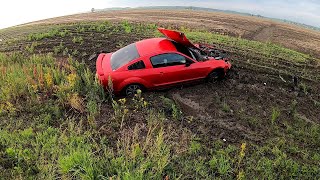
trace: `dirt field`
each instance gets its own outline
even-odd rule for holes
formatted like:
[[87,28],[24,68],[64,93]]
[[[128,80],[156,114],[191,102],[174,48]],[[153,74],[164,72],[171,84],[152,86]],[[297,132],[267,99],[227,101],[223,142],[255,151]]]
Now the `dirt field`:
[[245,38],[251,40],[255,40],[263,42],[271,42],[279,44],[291,49],[306,53],[318,58],[320,58],[320,32],[306,29],[296,26],[255,17],[237,15],[221,13],[198,11],[178,10],[180,11],[164,10],[132,10],[128,11],[116,11],[93,13],[78,14],[74,15],[55,18],[34,22],[25,25],[56,24],[83,21],[87,21],[108,20],[112,21],[127,20],[133,22],[149,22],[158,24],[160,26],[163,24],[174,26],[183,26],[189,28],[205,29],[212,32],[216,32],[233,36]]
[[[225,179],[236,178],[240,164],[232,166],[235,170],[230,171],[227,177],[216,173],[215,169],[204,175],[198,174],[198,168],[194,171],[194,162],[204,162],[202,168],[209,168],[208,162],[212,157],[211,151],[220,143],[227,149],[232,145],[237,148],[243,142],[247,143],[245,172],[248,179],[256,177],[276,179],[280,177],[300,177],[307,179],[317,174],[319,170],[315,168],[319,165],[318,156],[320,145],[319,137],[320,109],[320,68],[318,60],[314,61],[295,61],[278,56],[267,54],[255,49],[235,47],[222,44],[214,44],[220,49],[224,49],[230,57],[233,67],[225,79],[216,83],[200,83],[176,87],[171,89],[143,93],[143,97],[148,103],[148,110],[158,110],[165,115],[162,128],[166,130],[173,147],[196,148],[190,144],[190,139],[194,139],[204,149],[196,154],[188,154],[190,150],[186,150],[186,154],[173,156],[172,171],[182,175],[183,179],[194,179],[198,177],[210,179],[214,177],[221,177]],[[18,34],[28,33],[37,33],[27,39],[22,39],[5,44],[0,51],[8,54],[13,53],[22,53],[23,57],[35,54],[53,53],[58,61],[66,61],[69,56],[83,63],[95,73],[95,61],[89,61],[88,57],[93,53],[101,51],[111,52],[138,40],[155,36],[155,27],[149,27],[134,22],[154,22],[163,26],[190,27],[223,33],[234,36],[263,41],[273,41],[315,56],[319,55],[319,33],[287,25],[250,17],[242,17],[217,13],[197,12],[181,11],[177,12],[167,11],[117,11],[113,12],[83,14],[57,18],[32,23],[27,26],[17,27],[0,35],[10,38]],[[115,148],[116,141],[123,139],[123,135],[127,132],[134,132],[136,126],[147,127],[150,114],[146,114],[146,110],[134,111],[136,103],[129,99],[126,105],[130,114],[121,124],[121,130],[113,125],[115,110],[110,102],[102,102],[93,128],[100,136],[106,136],[111,148]],[[43,34],[37,32],[49,28],[48,23],[67,23],[61,26],[58,33],[49,33],[47,37],[42,37]],[[74,24],[77,21],[108,20],[113,21],[119,21],[124,19],[134,23],[130,24],[97,23],[99,24],[85,23]],[[292,162],[301,169],[306,165],[308,176],[298,169],[299,175],[282,175],[286,170],[295,167]],[[274,161],[285,162],[287,164],[272,165],[271,176],[264,174],[267,164]],[[65,112],[67,118],[70,113],[78,122],[80,114],[72,109]],[[18,116],[22,117],[30,110],[23,110]],[[56,120],[53,126],[60,128],[60,121]],[[296,86],[293,80],[294,76],[299,79]],[[167,105],[164,99],[171,100],[172,104]],[[178,105],[178,110],[174,111],[173,104]],[[150,132],[144,130],[141,138]],[[82,117],[86,118],[87,113],[83,113]],[[234,165],[239,161],[234,159]],[[302,46],[309,47],[301,50]],[[188,168],[185,164],[192,164]],[[157,117],[156,122],[162,119]],[[29,119],[22,120],[28,123]],[[234,153],[239,154],[237,149]]]

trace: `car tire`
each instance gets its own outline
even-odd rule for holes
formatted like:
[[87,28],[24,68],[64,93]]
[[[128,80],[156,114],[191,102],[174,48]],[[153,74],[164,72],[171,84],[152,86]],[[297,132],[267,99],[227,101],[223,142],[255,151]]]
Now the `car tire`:
[[131,84],[125,87],[127,88],[124,88],[123,93],[124,95],[130,97],[134,96],[137,92],[139,90],[143,91],[141,90],[143,90],[143,86],[142,86],[138,84]]
[[225,74],[223,69],[219,69],[212,71],[207,77],[207,81],[210,82],[214,83],[215,82],[219,81],[224,78]]

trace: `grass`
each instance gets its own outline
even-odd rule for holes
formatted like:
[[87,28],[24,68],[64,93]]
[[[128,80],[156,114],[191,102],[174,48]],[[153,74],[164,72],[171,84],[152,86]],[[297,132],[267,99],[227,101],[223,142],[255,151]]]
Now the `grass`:
[[[115,25],[107,22],[73,25],[75,32],[69,26],[46,32],[33,33],[27,37],[32,43],[26,50],[27,54],[13,52],[8,54],[0,53],[0,177],[6,179],[183,179],[319,179],[320,143],[320,125],[307,122],[297,116],[298,101],[292,101],[288,110],[282,107],[273,107],[264,125],[260,117],[246,117],[252,126],[271,130],[260,143],[244,139],[239,142],[224,142],[218,138],[206,139],[194,125],[201,120],[184,114],[179,106],[169,96],[155,97],[151,102],[145,94],[138,93],[134,98],[116,99],[112,96],[112,87],[107,94],[96,80],[95,75],[85,64],[75,60],[68,55],[78,56],[86,53],[72,46],[81,44],[81,33],[87,32],[108,34],[124,32],[128,35],[144,34],[153,35],[156,26],[152,24],[148,25],[134,24],[125,21]],[[192,31],[184,29],[191,40],[222,44],[255,51],[263,49],[264,57],[275,56],[294,61],[304,61],[310,57],[269,43],[265,44],[201,31]],[[56,43],[50,54],[34,55],[37,42],[56,37],[63,37],[73,43],[70,47],[63,40]],[[237,114],[237,110],[224,102],[219,106],[227,117]],[[301,83],[300,88],[307,96],[309,87]],[[315,106],[319,104],[318,100],[313,100]],[[122,47],[129,42],[121,42]]]
[[58,29],[52,29],[48,31],[49,32],[39,33],[29,34],[27,38],[28,41],[33,41],[37,40],[35,41],[41,40],[47,38],[56,37],[54,36],[61,35],[59,36],[64,37],[64,34],[61,34]]
[[161,97],[160,97],[162,101],[163,107],[164,110],[166,114],[170,115],[174,120],[181,120],[183,115],[181,110],[179,106],[172,100],[163,96]]
[[229,105],[225,102],[223,102],[222,105],[222,110],[227,113],[232,111],[231,110],[231,109]]
[[53,49],[54,54],[57,55],[62,52],[63,52],[64,48],[64,46],[62,42],[60,42],[59,46],[54,46]]
[[277,108],[272,108],[271,123],[274,124],[279,117],[281,113],[279,109]]
[[82,45],[84,42],[83,38],[80,36],[76,37],[73,37],[73,38],[72,42],[76,44],[78,43],[78,44]]
[[25,48],[25,49],[29,54],[33,54],[35,50],[36,46],[38,46],[38,43],[37,42],[33,42],[31,45],[27,45]]

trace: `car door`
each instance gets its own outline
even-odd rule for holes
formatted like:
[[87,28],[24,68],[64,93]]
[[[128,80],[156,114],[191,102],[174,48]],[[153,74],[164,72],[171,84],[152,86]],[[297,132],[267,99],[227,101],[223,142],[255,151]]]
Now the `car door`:
[[185,57],[179,54],[175,53],[164,53],[166,54],[162,54],[151,57],[150,60],[153,67],[153,72],[159,76],[155,76],[155,81],[155,85],[158,86],[165,86],[185,81],[189,79],[190,77],[191,76],[187,75],[188,71],[189,71],[187,66],[186,68],[186,63],[192,60],[189,60]]
[[184,71],[183,70],[184,75],[184,79],[187,81],[191,81],[199,79],[203,79],[204,78],[208,75],[208,71],[210,71],[210,68],[203,63],[205,62],[201,61],[200,62],[196,60],[195,59],[195,58],[192,59],[184,54],[179,54],[186,58],[186,62],[187,64]]

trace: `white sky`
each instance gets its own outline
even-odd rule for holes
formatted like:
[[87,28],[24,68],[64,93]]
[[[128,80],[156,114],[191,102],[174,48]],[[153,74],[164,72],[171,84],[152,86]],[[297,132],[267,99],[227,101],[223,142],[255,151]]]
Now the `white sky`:
[[0,28],[3,28],[24,23],[54,17],[72,14],[84,12],[89,11],[93,7],[113,7],[112,0],[92,0],[88,1],[78,0],[2,0],[0,7]]
[[77,0],[2,0],[0,8],[0,29],[2,28],[43,19],[60,16],[90,11],[93,8],[100,9],[114,7],[127,7],[150,6],[172,6],[176,5],[206,7],[227,10],[233,10],[237,11],[263,15],[263,16],[291,20],[320,27],[320,0],[270,0],[266,1],[262,0],[163,0],[159,1],[151,0]]

